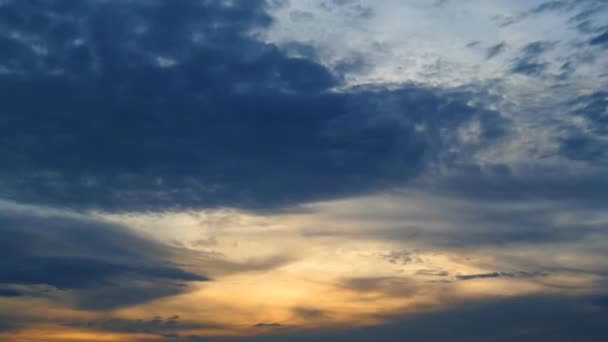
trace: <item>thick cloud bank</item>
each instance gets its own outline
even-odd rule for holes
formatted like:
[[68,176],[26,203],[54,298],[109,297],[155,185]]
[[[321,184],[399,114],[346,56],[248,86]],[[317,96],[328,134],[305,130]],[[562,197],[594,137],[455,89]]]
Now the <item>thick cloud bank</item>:
[[4,166],[0,174],[0,188],[5,197],[26,202],[108,210],[133,210],[227,206],[266,208],[355,194],[399,184],[417,174],[436,153],[442,137],[472,117],[481,117],[490,137],[500,132],[496,114],[467,107],[468,94],[443,94],[435,89],[413,86],[363,88],[344,91],[335,90],[340,84],[339,76],[313,60],[289,57],[276,46],[253,39],[254,32],[272,23],[265,11],[269,5],[261,1],[144,1],[82,1],[5,2],[0,6],[1,80],[0,156]]

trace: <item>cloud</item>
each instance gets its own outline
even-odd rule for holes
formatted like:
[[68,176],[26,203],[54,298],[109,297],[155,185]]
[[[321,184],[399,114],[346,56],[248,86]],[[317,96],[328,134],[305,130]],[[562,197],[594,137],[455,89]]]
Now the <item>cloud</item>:
[[320,7],[328,11],[340,11],[344,14],[351,17],[358,18],[368,19],[374,16],[373,7],[365,5],[361,1],[355,0],[329,0],[321,2]]
[[388,297],[404,297],[411,296],[418,293],[423,290],[420,285],[410,279],[402,277],[361,277],[355,278],[344,279],[341,283],[343,287],[353,291],[365,293],[378,293]]
[[506,46],[507,46],[505,42],[501,42],[501,43],[495,45],[487,49],[487,51],[486,55],[487,59],[490,59],[495,57],[502,53],[506,48]]
[[506,342],[515,340],[525,342],[548,342],[557,340],[572,341],[583,339],[590,342],[604,342],[608,336],[605,328],[605,311],[596,311],[588,305],[594,300],[588,297],[569,297],[529,296],[529,297],[470,302],[465,305],[459,305],[449,310],[396,318],[393,323],[379,326],[337,330],[307,331],[287,331],[281,334],[226,339],[222,338],[184,337],[176,341],[221,341],[228,340],[237,342],[246,341],[283,341],[287,340],[296,342],[353,341],[386,341],[405,340],[414,342],[419,341],[453,341],[457,342],[490,340],[501,342]]
[[393,264],[406,264],[413,263],[422,261],[418,257],[415,252],[401,251],[391,251],[380,255],[381,259],[382,258]]
[[590,40],[590,44],[593,45],[605,46],[608,45],[608,32],[604,32],[604,33],[598,36],[597,36]]
[[71,328],[78,328],[103,332],[112,332],[134,334],[144,334],[164,336],[178,336],[181,331],[200,329],[215,329],[224,327],[218,324],[207,324],[184,321],[180,320],[179,316],[175,315],[167,318],[157,317],[149,319],[127,319],[115,318],[91,320],[83,320],[64,323],[63,326]]
[[450,275],[450,273],[446,271],[437,270],[427,269],[421,269],[423,270],[418,270],[416,271],[416,275],[426,276],[435,277],[446,277]]
[[480,279],[503,278],[521,278],[545,276],[547,275],[544,273],[517,272],[516,273],[508,272],[493,272],[491,273],[472,274],[462,275],[457,275],[456,278],[463,281]]
[[258,323],[254,325],[255,328],[270,329],[274,329],[283,327],[284,326],[278,323]]
[[593,299],[593,303],[596,305],[600,306],[602,308],[606,311],[608,311],[608,296],[598,296]]
[[[563,0],[553,0],[549,1],[545,1],[533,7],[511,16],[504,18],[500,18],[499,25],[503,28],[518,24],[526,20],[534,20],[539,21],[539,16],[546,15],[553,13],[560,15],[567,14],[571,14],[569,21],[571,23],[577,23],[579,29],[585,26],[590,26],[592,23],[592,17],[606,10],[606,3],[602,0],[587,0],[581,1]],[[587,31],[583,29],[582,32]]]
[[327,318],[327,314],[325,311],[311,307],[296,307],[292,309],[292,311],[295,316],[303,319],[309,321],[322,320]]
[[554,11],[558,11],[564,9],[568,7],[569,3],[568,1],[548,1],[539,5],[531,10],[530,12],[534,14],[540,14],[545,12]]
[[[48,215],[29,211],[16,211],[3,208],[0,212],[0,233],[3,237],[0,243],[0,284],[25,286],[31,288],[27,295],[36,295],[36,286],[45,285],[55,289],[49,296],[62,303],[85,309],[102,310],[142,303],[153,299],[178,294],[188,290],[187,283],[207,281],[208,277],[182,269],[171,262],[171,250],[161,244],[133,234],[127,228],[82,217],[57,214]],[[47,296],[50,292],[40,292],[37,294]]]
[[515,59],[511,71],[514,73],[523,74],[531,76],[540,76],[549,68],[550,64],[543,59],[542,55],[552,49],[556,46],[556,42],[538,41],[525,45],[521,50],[519,55]]
[[[466,106],[470,95],[405,84],[393,89],[382,85],[337,91],[341,81],[332,71],[311,59],[290,57],[276,46],[253,39],[254,32],[271,24],[264,1],[228,3],[215,1],[191,2],[104,2],[54,3],[33,7],[17,1],[4,4],[0,13],[7,54],[0,61],[10,71],[1,75],[1,99],[6,109],[0,129],[0,155],[7,166],[0,171],[0,189],[5,197],[16,201],[82,209],[98,209],[106,211],[161,210],[213,207],[273,208],[370,192],[404,183],[421,172],[440,147],[441,132],[450,132],[473,117],[498,117],[495,113]],[[46,53],[32,52],[42,43]]]
[[0,289],[0,298],[3,297],[7,298],[20,297],[24,295],[25,294],[21,292],[13,289],[9,289],[3,288],[4,289]]
[[[564,38],[564,44],[548,38],[497,32],[504,41],[485,50],[491,68],[499,59],[508,61],[490,74],[500,77],[486,92],[478,81],[458,88],[410,83],[345,86],[349,75],[372,67],[363,52],[341,60],[332,67],[321,62],[324,52],[316,49],[316,43],[291,42],[281,47],[267,42],[263,31],[271,28],[270,1],[49,1],[43,2],[3,1],[0,6],[0,96],[3,106],[0,122],[0,196],[19,202],[80,210],[163,212],[205,208],[236,207],[264,212],[316,202],[330,206],[332,200],[389,193],[388,202],[356,208],[341,218],[339,211],[303,231],[303,237],[314,238],[314,231],[392,244],[388,253],[373,254],[388,274],[398,268],[415,274],[411,278],[381,273],[337,280],[339,288],[358,297],[411,298],[433,282],[451,282],[455,286],[476,286],[479,279],[507,278],[522,283],[559,268],[604,278],[599,259],[605,256],[606,218],[603,214],[608,199],[606,91],[582,92],[577,84],[557,84],[553,68],[591,85],[598,80],[584,77],[584,72],[602,74],[591,61],[602,49],[565,50],[571,38],[583,47],[605,47],[605,31],[588,9],[569,1],[535,2],[526,14],[506,20],[511,23],[552,11],[571,19],[576,36]],[[126,227],[67,211],[51,214],[29,211],[0,210],[0,296],[3,302],[40,299],[86,311],[111,311],[189,292],[194,284],[220,275],[271,270],[296,260],[292,255],[274,255],[237,262],[222,254],[188,253],[131,233]],[[601,340],[596,316],[581,309],[589,300],[524,299],[520,302],[508,301],[399,320],[400,325],[294,336],[294,340],[437,340],[538,339],[570,332],[549,330],[548,312],[563,313],[562,322],[588,317],[589,330]],[[172,318],[72,320],[66,327],[125,333],[146,333],[178,340],[204,340],[208,337],[182,337],[182,330],[214,328]],[[464,36],[442,47],[444,31],[432,32],[450,12],[431,13],[424,39],[432,43],[417,57],[403,60],[417,64],[451,53],[448,45],[461,46],[472,40],[485,45],[496,33],[471,37],[469,28],[448,28]],[[470,273],[421,261],[411,247],[451,255],[483,254],[496,263]],[[356,0],[327,0],[326,9],[353,19],[372,19],[382,13]],[[483,61],[476,47],[431,69],[439,75],[451,67],[475,79],[486,77],[450,61]],[[287,307],[287,317],[321,323],[332,315],[305,303]],[[264,333],[293,325],[257,317],[243,326]],[[410,30],[399,31],[397,39],[423,45],[415,19]],[[291,10],[291,19],[309,25],[324,13]],[[223,249],[223,240],[193,238],[193,246]],[[539,316],[530,329],[518,315],[530,305]],[[438,1],[432,10],[468,12],[452,2]],[[402,56],[388,48],[381,55],[400,60]],[[544,105],[546,95],[550,114],[535,109]],[[405,185],[414,195],[398,197]],[[535,77],[522,83],[516,73]],[[603,298],[590,303],[605,310]],[[576,99],[558,99],[562,90]],[[0,330],[11,329],[11,324],[0,321]],[[532,145],[533,154],[523,150],[522,144]]]
[[[442,177],[433,180],[433,187],[442,193],[451,196],[485,201],[502,202],[533,201],[546,201],[568,205],[572,209],[590,209],[602,207],[608,185],[604,178],[605,172],[600,168],[591,168],[577,172],[564,172],[551,166],[533,165],[523,165],[522,170],[505,164],[490,164],[483,167],[471,165],[460,170],[453,170]],[[537,211],[537,216],[543,213]]]
[[[559,152],[564,156],[572,160],[592,162],[602,166],[608,159],[608,145],[605,140],[608,135],[607,123],[608,125],[608,118],[605,113],[608,107],[608,93],[604,91],[599,91],[586,95],[580,96],[570,101],[567,106],[570,115],[575,118],[583,118],[585,125],[570,126],[564,135],[559,139],[560,147]],[[601,184],[598,178],[597,182]]]
[[[311,224],[302,226],[301,231],[304,236],[312,238],[318,237],[399,243],[404,251],[417,249],[418,253],[404,255],[411,266],[425,265],[422,251],[450,251],[457,254],[478,251],[483,254],[490,253],[506,263],[489,269],[518,269],[526,271],[552,271],[544,267],[558,267],[553,261],[536,258],[534,252],[521,257],[516,255],[520,249],[542,249],[549,253],[570,246],[569,253],[574,253],[576,259],[596,260],[589,264],[577,264],[573,269],[596,272],[601,268],[600,251],[588,249],[595,241],[599,243],[608,239],[605,228],[607,221],[605,199],[605,172],[576,174],[567,173],[563,170],[526,168],[521,170],[489,165],[484,168],[472,168],[465,171],[454,171],[426,181],[412,184],[410,188],[384,195],[313,206],[309,215]],[[384,253],[379,256],[390,261],[392,253]],[[512,262],[520,257],[517,265]]]
[[548,67],[548,63],[541,63],[526,61],[519,61],[512,69],[513,73],[523,74],[531,76],[540,76],[546,71]]
[[573,133],[567,137],[563,138],[561,142],[560,152],[565,156],[573,160],[592,161],[601,161],[606,159],[608,149],[606,148],[606,144],[599,140],[592,137],[581,134],[578,135]]

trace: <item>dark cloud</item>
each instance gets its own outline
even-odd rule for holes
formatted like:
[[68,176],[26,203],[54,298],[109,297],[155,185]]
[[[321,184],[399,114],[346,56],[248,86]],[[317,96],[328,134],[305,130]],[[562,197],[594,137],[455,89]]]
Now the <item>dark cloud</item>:
[[591,18],[595,15],[607,9],[606,2],[602,0],[552,0],[543,2],[538,5],[516,15],[504,18],[499,18],[499,24],[501,27],[505,27],[516,24],[524,20],[531,19],[544,14],[553,12],[561,14],[574,12],[569,21],[573,23],[581,23]]
[[95,331],[108,332],[116,332],[120,333],[137,334],[137,333],[155,335],[166,337],[178,337],[180,331],[199,329],[214,329],[225,328],[221,325],[208,323],[207,324],[191,322],[180,320],[179,315],[166,318],[160,317],[156,317],[149,319],[124,319],[116,318],[102,319],[83,321],[74,321],[63,324],[65,327],[78,328]]
[[297,307],[292,309],[293,314],[298,317],[307,320],[317,321],[319,320],[326,319],[328,315],[328,313],[322,310],[317,309],[312,307]]
[[289,13],[290,19],[294,21],[309,21],[314,19],[315,17],[313,13],[308,11],[294,10]]
[[423,269],[421,270],[417,270],[416,273],[418,275],[424,276],[439,277],[446,277],[450,275],[450,273],[446,271],[439,270]]
[[522,272],[493,272],[491,273],[474,274],[460,275],[456,276],[457,279],[465,281],[470,280],[482,279],[501,278],[525,278],[546,276],[546,273]]
[[608,118],[605,113],[608,107],[608,91],[601,90],[588,95],[580,96],[570,103],[570,113],[583,116],[590,120],[592,124],[591,130],[595,133],[600,134],[608,134]]
[[421,260],[415,252],[403,251],[389,251],[391,252],[384,253],[378,256],[384,259],[393,264],[407,264],[412,263],[421,262]]
[[412,315],[405,317],[394,317],[393,323],[379,326],[339,330],[305,331],[296,331],[288,330],[280,334],[252,337],[230,338],[215,338],[191,336],[185,337],[176,341],[261,341],[270,342],[279,341],[306,342],[345,341],[383,341],[452,341],[456,342],[485,341],[508,342],[512,341],[529,342],[579,341],[602,342],[608,339],[608,333],[605,328],[608,319],[605,311],[599,311],[590,306],[594,299],[586,297],[559,297],[539,296],[520,298],[469,302],[465,305],[457,305],[451,309],[423,314]]
[[[490,165],[466,168],[461,165],[461,169],[455,169],[431,180],[413,183],[409,189],[395,197],[395,201],[404,208],[415,207],[424,209],[402,212],[395,210],[376,212],[362,207],[347,213],[340,213],[330,217],[339,221],[344,220],[353,224],[349,229],[332,226],[331,221],[323,227],[313,227],[303,230],[304,236],[328,236],[355,239],[413,243],[423,250],[449,250],[459,253],[478,249],[497,248],[509,255],[508,247],[560,248],[555,245],[567,243],[585,243],[591,238],[596,240],[608,238],[603,215],[606,209],[608,186],[606,172],[601,170],[575,173],[552,167],[530,167],[523,170],[512,169],[504,165]],[[515,267],[523,270],[548,271],[546,264],[532,258],[527,258],[525,263]]]
[[505,42],[501,42],[501,43],[495,45],[487,49],[487,51],[486,55],[488,59],[494,58],[495,57],[502,53],[506,49],[506,45],[507,46]]
[[357,18],[361,18],[366,19],[374,16],[374,12],[371,6],[363,5],[359,0],[329,0],[321,2],[321,6],[322,8],[329,11],[340,10],[345,14]]
[[0,290],[0,298],[3,297],[7,298],[20,297],[24,295],[24,293],[23,292],[12,289],[8,289],[2,288]]
[[255,328],[272,329],[279,328],[283,327],[283,325],[278,323],[258,323],[254,325]]
[[605,3],[599,6],[581,10],[581,11],[574,15],[569,19],[569,23],[574,24],[576,29],[580,32],[584,34],[595,34],[603,32],[607,27],[605,23],[600,19],[598,21],[598,17],[608,8]]
[[561,140],[561,145],[560,152],[565,156],[573,160],[592,161],[598,161],[605,160],[608,155],[608,150],[605,143],[591,136],[579,134],[573,134]]
[[526,61],[519,61],[514,65],[512,69],[511,69],[513,73],[524,74],[530,76],[540,76],[546,71],[548,67],[548,63],[542,63]]
[[[591,209],[603,207],[608,196],[606,192],[608,185],[604,172],[600,169],[592,169],[578,173],[564,173],[563,170],[552,167],[532,166],[527,168],[523,173],[504,164],[494,164],[483,167],[475,166],[464,167],[460,170],[454,170],[440,179],[432,182],[433,188],[438,193],[449,196],[453,196],[475,200],[498,202],[537,201],[545,201],[563,204],[572,209]],[[536,212],[538,218],[546,213]],[[535,214],[530,210],[524,210],[530,215]],[[535,216],[525,216],[531,218]]]
[[360,277],[358,278],[352,278],[344,279],[340,284],[345,288],[354,291],[364,293],[378,293],[388,297],[407,297],[418,293],[423,290],[420,286],[408,278],[400,277]]
[[571,115],[585,118],[589,123],[588,128],[582,129],[578,126],[568,127],[567,133],[559,140],[561,147],[559,152],[564,156],[570,159],[590,162],[594,162],[599,164],[608,160],[608,145],[605,141],[606,136],[608,136],[608,118],[605,113],[608,107],[608,92],[602,91],[578,97],[566,105]]
[[590,40],[590,44],[593,45],[604,46],[608,46],[608,31],[600,35],[595,37],[594,38]]
[[[47,215],[1,210],[0,215],[0,234],[3,238],[0,242],[0,284],[28,286],[45,285],[60,290],[51,295],[56,299],[76,307],[95,310],[100,310],[136,304],[161,297],[178,294],[187,290],[186,283],[196,281],[207,281],[208,277],[187,271],[171,263],[171,252],[168,248],[150,240],[132,234],[124,227],[82,218],[57,215]],[[34,287],[27,295],[36,293]]]
[[[225,206],[271,208],[306,201],[345,196],[399,184],[419,173],[438,145],[439,129],[451,130],[474,115],[496,116],[466,107],[467,95],[449,96],[436,89],[406,86],[391,90],[381,86],[339,92],[332,90],[340,82],[329,70],[310,59],[289,57],[282,49],[251,39],[251,31],[271,24],[263,0],[229,3],[218,1],[126,2],[45,2],[35,6],[19,1],[6,3],[0,9],[0,27],[6,47],[0,61],[10,71],[1,75],[0,157],[6,166],[0,172],[0,189],[4,197],[18,201],[86,209],[139,210]],[[32,39],[18,39],[7,32],[17,32]],[[424,132],[414,129],[422,125],[428,128]],[[46,52],[37,52],[42,44]]]
[[608,312],[608,296],[604,295],[605,296],[598,296],[594,298],[592,302],[596,305],[600,307],[604,310]]
[[546,12],[563,10],[569,7],[570,3],[569,1],[549,1],[541,4],[531,10],[530,12],[534,14],[538,14]]
[[576,11],[569,19],[569,23],[574,25],[574,28],[585,35],[595,35],[603,33],[608,28],[602,15],[605,14],[608,9],[608,3],[600,0],[588,0],[586,1],[577,1],[573,2],[574,8]]
[[172,267],[140,265],[132,265],[101,260],[89,257],[71,256],[24,256],[2,261],[0,283],[32,284],[45,284],[53,286],[59,289],[79,289],[98,285],[101,279],[119,278],[126,275],[131,275],[163,279],[172,279],[188,281],[204,281],[209,279],[205,277],[186,272]]
[[518,74],[524,74],[530,76],[542,76],[549,67],[549,63],[542,58],[542,55],[556,46],[557,42],[536,41],[526,45],[522,48],[518,57],[514,61],[511,71]]
[[537,57],[542,54],[552,49],[557,44],[554,42],[540,41],[536,41],[525,45],[522,49],[522,53],[528,58]]

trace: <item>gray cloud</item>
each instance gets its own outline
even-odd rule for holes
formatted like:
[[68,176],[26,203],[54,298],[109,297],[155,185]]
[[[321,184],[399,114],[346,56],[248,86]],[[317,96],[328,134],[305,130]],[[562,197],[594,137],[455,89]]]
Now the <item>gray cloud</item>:
[[531,76],[540,76],[549,68],[550,64],[543,59],[542,56],[545,52],[549,51],[555,47],[557,42],[537,41],[525,45],[521,50],[519,54],[514,60],[511,70],[514,73],[523,74]]
[[499,55],[505,50],[507,45],[506,44],[505,42],[501,42],[501,43],[495,45],[487,49],[486,57],[489,59],[493,58]]
[[[466,106],[471,95],[415,85],[363,87],[340,92],[331,90],[341,84],[334,72],[310,59],[290,57],[278,47],[252,39],[248,32],[271,24],[263,1],[247,1],[230,7],[214,1],[193,2],[127,3],[85,1],[75,4],[50,2],[36,7],[13,1],[0,7],[2,39],[8,44],[0,63],[9,66],[9,72],[0,75],[3,110],[0,125],[0,158],[9,166],[0,171],[0,188],[4,197],[17,201],[73,208],[113,211],[182,209],[225,206],[265,209],[376,191],[403,183],[422,172],[441,146],[442,134],[456,129],[473,116],[492,122],[499,114]],[[33,37],[33,42],[18,40],[7,32]],[[42,43],[48,51],[42,54],[32,52]],[[495,124],[489,133],[501,130]],[[78,16],[78,23],[68,20]]]
[[411,296],[423,290],[421,287],[410,279],[402,277],[361,277],[357,278],[344,279],[341,283],[343,287],[351,290],[364,293],[369,292],[377,292],[389,297],[404,297]]
[[282,328],[283,326],[282,324],[276,323],[258,323],[253,326],[256,328],[267,329],[271,329]]
[[180,320],[179,316],[175,315],[167,318],[160,317],[156,317],[149,319],[127,319],[113,318],[82,321],[71,321],[62,325],[73,328],[79,328],[96,331],[108,332],[131,333],[139,333],[169,337],[178,337],[180,331],[191,329],[214,329],[223,328],[223,326],[218,324],[206,324],[191,322]]
[[[157,298],[176,294],[186,291],[188,282],[209,280],[206,276],[186,271],[171,263],[171,250],[167,247],[129,232],[127,228],[81,217],[39,214],[29,211],[16,212],[4,209],[0,211],[0,233],[3,237],[0,243],[0,284],[29,286],[40,285],[47,285],[57,289],[52,297],[66,304],[85,309],[102,310],[140,303]],[[26,295],[36,294],[33,287]]]
[[316,321],[326,319],[328,315],[328,313],[322,310],[317,309],[313,307],[296,307],[292,309],[293,314],[298,317],[301,318],[308,320]]
[[302,331],[286,331],[281,334],[227,339],[189,336],[176,341],[220,341],[229,340],[237,342],[246,341],[283,341],[287,340],[297,342],[352,341],[393,341],[400,340],[413,341],[453,341],[457,342],[486,341],[508,342],[514,340],[525,342],[577,341],[602,342],[608,338],[608,334],[605,328],[607,310],[596,310],[589,305],[598,298],[582,297],[560,297],[538,296],[511,299],[480,301],[457,306],[449,310],[396,318],[394,323],[374,327],[316,331],[312,332]]
[[471,274],[461,275],[457,275],[456,278],[463,281],[480,279],[503,278],[525,278],[546,276],[548,274],[544,273],[518,272],[512,273],[514,272],[491,272],[493,273]]
[[597,36],[591,39],[590,42],[591,45],[606,46],[608,46],[608,32],[604,32],[604,33]]
[[20,291],[12,289],[7,288],[3,288],[1,289],[0,290],[0,297],[11,298],[16,297],[20,297],[24,295],[24,293]]

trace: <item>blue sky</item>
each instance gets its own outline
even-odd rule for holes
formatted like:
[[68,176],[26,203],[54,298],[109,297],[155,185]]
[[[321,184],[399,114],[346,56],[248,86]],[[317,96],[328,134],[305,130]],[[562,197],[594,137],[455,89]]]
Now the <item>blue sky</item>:
[[0,4],[0,286],[0,339],[8,341],[395,341],[605,341],[608,312],[608,89],[608,3],[601,0],[558,1],[236,0],[82,0],[2,0]]

